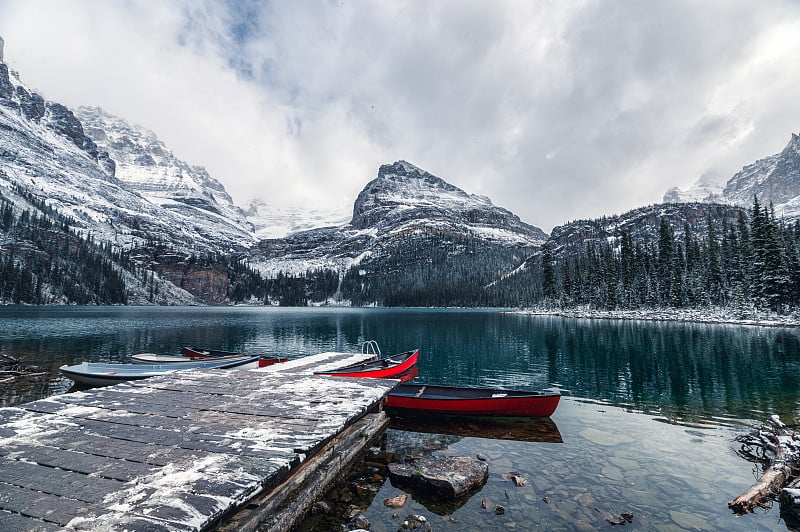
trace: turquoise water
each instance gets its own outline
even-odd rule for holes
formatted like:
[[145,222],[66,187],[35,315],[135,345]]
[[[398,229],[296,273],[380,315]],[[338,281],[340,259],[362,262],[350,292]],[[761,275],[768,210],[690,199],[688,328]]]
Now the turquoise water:
[[[420,347],[419,383],[561,390],[564,398],[552,420],[562,442],[500,440],[473,434],[445,438],[446,445],[430,444],[424,434],[422,448],[448,454],[483,455],[490,466],[490,480],[482,491],[457,508],[436,512],[429,501],[412,499],[408,507],[397,511],[382,506],[383,499],[403,492],[387,481],[366,490],[373,495],[365,512],[376,530],[396,530],[406,513],[422,513],[435,521],[434,530],[495,529],[540,530],[584,530],[610,528],[604,517],[630,511],[635,517],[625,530],[786,530],[777,507],[738,519],[729,513],[726,503],[753,483],[753,465],[734,454],[734,438],[750,424],[776,413],[789,422],[800,415],[800,330],[703,324],[568,319],[470,310],[65,307],[0,307],[0,352],[42,367],[48,377],[10,385],[0,383],[0,405],[8,406],[68,390],[72,383],[58,376],[57,366],[86,360],[123,362],[138,352],[177,353],[183,345],[296,357],[327,350],[357,350],[364,340],[377,339],[386,355]],[[390,429],[382,446],[394,452],[413,431]],[[516,488],[501,476],[515,470],[530,480],[527,486]],[[498,516],[480,506],[484,498],[507,509]]]

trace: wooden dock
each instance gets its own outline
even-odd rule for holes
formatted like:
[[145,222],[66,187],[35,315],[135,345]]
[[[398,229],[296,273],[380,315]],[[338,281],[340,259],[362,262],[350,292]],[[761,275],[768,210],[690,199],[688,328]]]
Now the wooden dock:
[[[254,371],[190,371],[81,392],[69,393],[10,408],[0,408],[0,530],[135,530],[162,531],[208,530],[219,526],[243,508],[263,508],[247,517],[251,529],[268,518],[267,528],[281,529],[291,525],[291,519],[275,516],[280,502],[269,497],[288,497],[295,476],[314,477],[307,465],[331,452],[332,442],[355,430],[361,441],[385,427],[385,416],[369,414],[397,382],[390,380],[319,377],[310,374],[317,367],[338,367],[361,359],[361,355],[326,353]],[[302,514],[295,508],[289,514]]]

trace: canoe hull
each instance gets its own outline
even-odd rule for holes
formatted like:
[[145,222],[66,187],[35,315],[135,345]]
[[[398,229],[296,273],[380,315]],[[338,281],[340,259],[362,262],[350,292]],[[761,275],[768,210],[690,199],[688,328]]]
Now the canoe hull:
[[68,378],[74,381],[78,386],[87,387],[99,387],[108,386],[128,381],[145,379],[157,375],[162,375],[167,373],[161,373],[150,375],[143,374],[141,375],[127,375],[101,374],[89,374],[78,372],[74,372],[64,368],[60,368],[61,373]]
[[537,417],[550,417],[555,411],[560,400],[560,394],[556,393],[515,391],[494,389],[478,389],[417,385],[406,385],[402,384],[386,396],[384,407],[387,411],[402,413],[416,412],[420,413],[446,415],[482,416]]
[[338,370],[316,373],[318,375],[345,377],[378,378],[396,378],[409,371],[416,364],[419,354],[419,349],[399,354],[391,357],[363,363],[338,369]]
[[[188,358],[192,360],[215,360],[221,358],[228,358],[240,356],[256,356],[254,355],[248,355],[241,353],[216,350],[198,349],[190,347],[184,347],[184,358]],[[260,362],[258,367],[266,367],[278,363],[287,362],[288,358],[277,357],[264,355],[260,355]]]
[[132,355],[130,359],[132,364],[145,364],[149,365],[158,364],[179,364],[195,362],[206,362],[211,361],[237,359],[244,355],[232,355],[224,357],[200,357],[176,355],[166,355],[145,353]]
[[128,381],[145,379],[150,377],[174,373],[186,370],[197,369],[248,369],[258,367],[260,357],[243,356],[236,359],[216,360],[176,364],[113,364],[84,362],[73,366],[65,365],[60,367],[59,371],[79,385],[89,387],[106,386]]

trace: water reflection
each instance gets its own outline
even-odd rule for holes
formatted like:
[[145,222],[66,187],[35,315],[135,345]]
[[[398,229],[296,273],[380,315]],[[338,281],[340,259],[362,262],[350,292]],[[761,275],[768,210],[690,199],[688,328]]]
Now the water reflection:
[[563,443],[562,437],[555,422],[550,418],[508,418],[486,417],[436,416],[415,416],[392,417],[390,421],[390,428],[405,431],[414,431],[419,433],[438,434],[462,438],[466,437],[536,442]]
[[794,418],[798,404],[800,339],[797,330],[682,323],[662,323],[596,320],[562,320],[545,318],[532,321],[528,347],[532,353],[541,352],[546,359],[549,379],[578,396],[605,400],[617,404],[659,413],[669,420],[695,421],[699,419],[760,417],[767,413],[777,413],[786,418]]
[[57,366],[84,361],[126,362],[131,354],[142,352],[177,353],[185,345],[217,349],[296,357],[327,350],[354,351],[364,340],[377,339],[385,355],[420,347],[417,382],[461,386],[499,387],[532,390],[557,389],[566,394],[605,402],[654,415],[668,423],[703,424],[758,419],[775,412],[789,421],[797,416],[800,399],[800,330],[685,323],[572,319],[469,310],[208,308],[65,307],[5,307],[0,310],[0,353],[15,356],[25,363],[43,366],[52,379],[47,385],[0,386],[0,404],[14,404],[70,388],[58,377]]

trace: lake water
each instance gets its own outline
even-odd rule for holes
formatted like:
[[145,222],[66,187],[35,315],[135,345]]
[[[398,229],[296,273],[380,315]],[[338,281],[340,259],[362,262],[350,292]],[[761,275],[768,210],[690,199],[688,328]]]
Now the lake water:
[[[185,345],[295,357],[327,350],[357,350],[363,340],[377,339],[385,355],[420,347],[417,382],[561,391],[564,397],[551,420],[529,422],[519,440],[500,439],[473,426],[455,427],[455,434],[417,432],[412,425],[388,430],[380,450],[400,454],[429,452],[484,457],[491,468],[489,480],[480,492],[454,506],[413,497],[401,511],[385,508],[382,500],[404,492],[378,477],[353,481],[373,530],[397,530],[406,514],[425,514],[436,530],[589,530],[610,528],[607,521],[627,511],[634,517],[622,530],[787,530],[778,505],[737,519],[726,504],[754,482],[754,466],[736,455],[734,437],[774,413],[791,422],[800,416],[800,330],[682,323],[568,319],[471,310],[62,307],[0,307],[0,353],[43,367],[48,376],[11,386],[0,383],[0,405],[9,406],[69,390],[72,382],[58,376],[57,366],[86,360],[123,362],[138,352],[177,353]],[[519,488],[506,479],[511,471],[521,474],[529,483]],[[506,510],[501,516],[492,511],[498,503]]]

